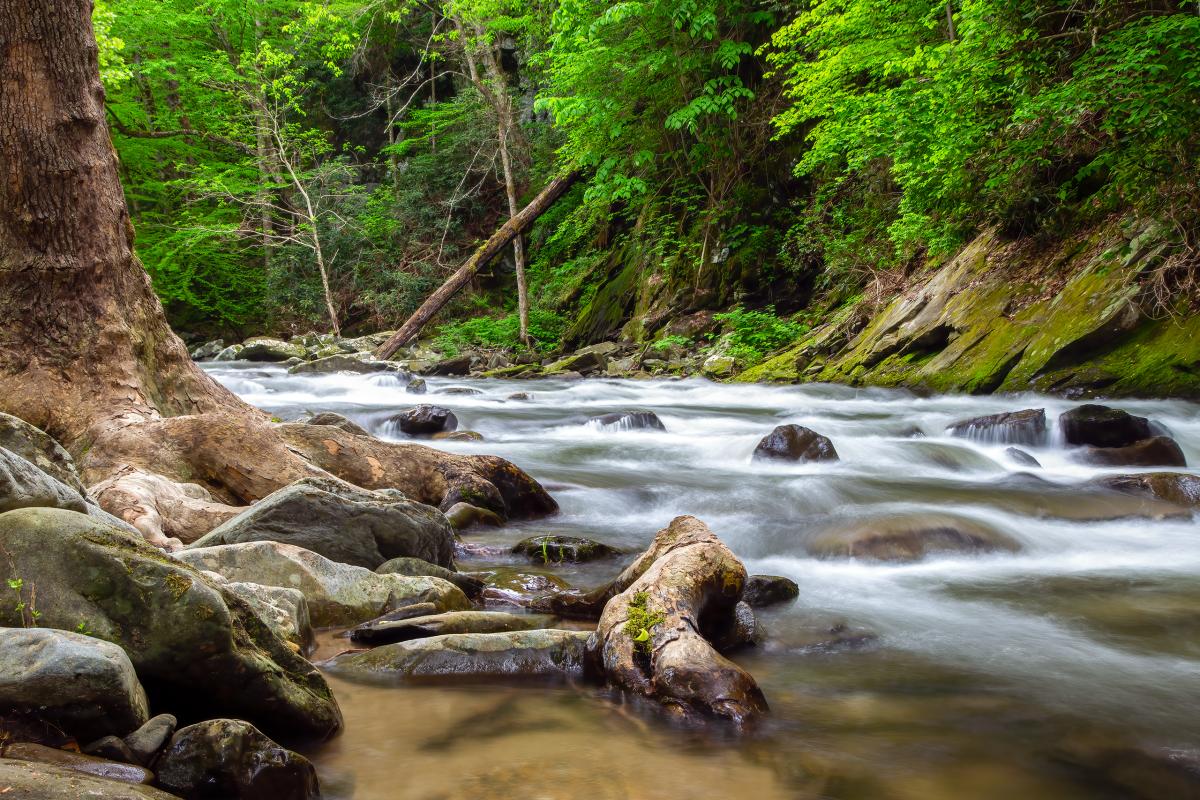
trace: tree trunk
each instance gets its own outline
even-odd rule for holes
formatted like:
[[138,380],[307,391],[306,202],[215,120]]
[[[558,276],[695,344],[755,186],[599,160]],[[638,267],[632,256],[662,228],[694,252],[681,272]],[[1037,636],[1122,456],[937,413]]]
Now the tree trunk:
[[533,201],[499,228],[458,270],[417,309],[395,334],[375,351],[376,358],[388,359],[401,347],[413,340],[433,316],[492,258],[511,242],[513,238],[523,233],[571,187],[579,177],[578,171],[552,180]]
[[[391,444],[316,426],[297,432],[276,424],[205,375],[170,329],[148,277],[133,253],[133,233],[106,124],[89,0],[0,0],[0,321],[0,410],[26,419],[59,439],[77,458],[88,485],[114,478],[157,474],[174,483],[198,483],[220,503],[250,503],[301,476],[330,474],[377,488],[393,486],[435,505],[468,497],[505,515],[547,514],[557,506],[536,482],[504,460],[485,456],[450,456],[425,447]],[[121,515],[143,521],[148,538],[165,536],[151,521],[180,498],[141,479],[135,492],[109,492],[122,500]]]

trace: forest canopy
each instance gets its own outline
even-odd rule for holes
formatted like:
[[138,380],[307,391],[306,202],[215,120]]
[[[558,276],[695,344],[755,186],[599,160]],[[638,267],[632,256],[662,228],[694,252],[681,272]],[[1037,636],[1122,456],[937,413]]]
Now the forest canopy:
[[444,313],[443,342],[518,346],[516,271],[529,279],[531,343],[583,342],[628,313],[617,297],[624,284],[661,285],[660,304],[675,310],[771,309],[780,314],[852,304],[890,277],[935,267],[979,232],[993,228],[1010,237],[1062,237],[1116,213],[1158,220],[1176,232],[1168,279],[1185,286],[1195,279],[1200,193],[1195,155],[1200,151],[1200,3],[1028,0],[749,2],[745,1],[457,0],[440,4],[410,0],[263,1],[100,0],[94,9],[109,116],[142,259],[177,329],[199,334],[395,328],[486,237],[556,175],[581,170],[584,179]]

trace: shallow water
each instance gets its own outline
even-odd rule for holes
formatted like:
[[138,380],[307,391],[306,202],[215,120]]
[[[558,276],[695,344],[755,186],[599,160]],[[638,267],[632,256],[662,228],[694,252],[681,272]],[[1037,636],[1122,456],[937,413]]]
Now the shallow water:
[[[678,513],[704,519],[755,572],[787,575],[802,588],[798,602],[761,613],[770,640],[738,658],[760,682],[772,706],[771,720],[755,737],[739,742],[672,728],[593,689],[380,687],[332,681],[348,723],[343,736],[314,753],[331,798],[634,797],[1012,798],[1175,797],[1177,770],[1200,757],[1200,531],[1196,516],[1164,514],[1161,506],[1086,489],[1083,483],[1107,471],[1077,464],[1059,444],[1026,448],[1044,468],[1022,468],[999,445],[949,438],[947,425],[971,416],[1044,406],[1051,421],[1073,403],[1042,396],[920,398],[904,392],[825,386],[773,387],[688,381],[521,381],[429,379],[429,395],[410,396],[393,376],[287,376],[280,367],[222,363],[207,368],[240,396],[286,420],[314,411],[337,411],[386,437],[386,417],[422,401],[447,406],[484,442],[426,442],[447,451],[504,455],[543,482],[563,507],[553,518],[466,534],[470,542],[505,545],[543,531],[587,536],[635,552]],[[935,555],[912,565],[814,558],[808,548],[824,530],[864,518],[931,513],[956,517],[992,528],[1018,542],[1019,552],[977,556]],[[798,466],[751,463],[752,448],[773,425],[802,424],[831,437],[842,461]],[[1200,464],[1200,405],[1178,401],[1122,401],[1116,405],[1166,425],[1194,466]],[[620,562],[532,568],[517,559],[460,563],[464,570],[503,565],[558,574],[574,585],[591,586],[618,572]],[[590,416],[635,408],[656,411],[667,431],[612,431],[587,423]],[[845,625],[848,643],[827,644],[834,625]],[[480,395],[438,394],[452,385],[476,388]],[[532,393],[528,401],[506,400],[514,392]]]

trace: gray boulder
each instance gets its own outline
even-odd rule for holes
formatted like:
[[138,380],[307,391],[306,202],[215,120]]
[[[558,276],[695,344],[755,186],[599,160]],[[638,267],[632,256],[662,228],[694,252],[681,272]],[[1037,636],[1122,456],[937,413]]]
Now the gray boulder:
[[80,493],[85,494],[85,489],[79,478],[76,467],[71,456],[56,440],[38,428],[19,418],[8,414],[0,413],[0,447],[5,449],[29,461],[42,471]]
[[458,426],[458,419],[450,410],[442,407],[425,404],[421,404],[412,409],[393,416],[387,420],[387,424],[396,427],[403,433],[413,436],[428,436],[436,433],[454,431]]
[[216,339],[208,342],[194,349],[190,354],[192,359],[196,361],[205,361],[214,359],[225,347],[224,340],[220,339]]
[[367,374],[382,372],[400,372],[398,365],[390,362],[367,360],[356,356],[339,353],[314,360],[301,363],[289,368],[289,374],[321,374],[344,373]]
[[952,424],[946,431],[952,436],[988,443],[1003,444],[1018,444],[1035,446],[1045,444],[1047,431],[1045,409],[1028,409],[1014,412],[1007,412],[972,418]]
[[87,504],[83,495],[77,490],[44,472],[28,460],[5,449],[0,448],[0,513],[20,508],[38,507],[67,509],[83,513],[87,513]]
[[[39,625],[60,630],[74,630],[81,625],[94,637],[116,643],[125,651],[142,681],[172,710],[234,713],[284,736],[329,736],[341,726],[341,715],[321,674],[280,640],[243,600],[139,538],[78,513],[58,509],[28,508],[0,514],[0,543],[7,556],[0,560],[0,582],[23,579],[31,593],[35,585]],[[20,625],[20,613],[8,604],[0,607],[0,624]]]
[[759,442],[752,455],[753,460],[778,460],[798,462],[814,462],[837,461],[839,457],[832,443],[828,438],[805,427],[794,425],[784,425],[777,427]]
[[375,573],[380,574],[393,574],[411,576],[427,576],[440,578],[453,584],[463,591],[469,598],[477,598],[482,592],[485,584],[476,578],[418,559],[403,557],[389,560],[375,569]]
[[492,680],[505,677],[579,678],[583,673],[588,632],[550,629],[500,633],[454,634],[384,645],[366,652],[340,657],[329,667],[335,674],[435,679],[442,678],[466,682]]
[[334,478],[304,478],[275,492],[194,542],[191,549],[260,541],[271,541],[295,545],[342,563],[373,569],[391,558],[414,557],[443,566],[453,566],[454,531],[438,509],[387,493],[365,490]]
[[752,607],[764,607],[793,600],[799,596],[799,586],[793,581],[785,577],[768,575],[751,575],[747,580],[743,591],[742,600]]
[[152,763],[159,752],[166,744],[176,729],[178,720],[171,714],[161,714],[152,718],[138,729],[124,738],[123,743],[138,763],[148,766]]
[[78,633],[42,628],[0,628],[0,716],[27,717],[50,723],[65,733],[82,741],[88,741],[108,735],[124,736],[147,721],[148,704],[145,692],[126,653],[115,644]]
[[1071,445],[1088,445],[1096,447],[1124,447],[1155,435],[1147,418],[1131,415],[1123,410],[1095,404],[1084,404],[1061,414],[1058,421],[1064,440]]
[[549,628],[555,618],[549,615],[522,615],[493,611],[458,611],[398,620],[394,619],[374,620],[352,629],[350,638],[355,642],[373,645],[379,645],[449,634],[478,634],[532,630]]
[[179,800],[176,796],[152,787],[84,773],[64,765],[9,758],[0,758],[0,785],[5,791],[4,800],[115,800]]
[[342,415],[331,412],[323,412],[315,415],[309,419],[305,420],[306,424],[315,425],[321,425],[335,427],[353,435],[370,436],[369,432],[351,420]]
[[306,758],[277,744],[249,723],[231,719],[215,719],[185,727],[176,732],[155,763],[158,785],[183,798],[235,798],[239,800],[319,800],[320,792],[315,768]]
[[307,354],[306,350],[302,345],[290,344],[281,340],[268,337],[255,337],[245,341],[238,357],[244,360],[263,362],[284,362],[291,358],[297,358],[304,359]]
[[281,639],[289,644],[297,652],[306,653],[316,641],[307,600],[299,589],[263,585],[249,582],[230,582],[217,572],[205,572],[207,576],[244,600],[267,626]]
[[250,542],[246,543],[184,550],[174,554],[176,558],[199,569],[217,572],[231,581],[298,589],[306,597],[313,624],[321,627],[353,625],[372,619],[397,608],[416,603],[431,602],[440,611],[469,609],[471,603],[457,586],[435,577],[377,574],[364,568],[332,561],[318,554],[293,545],[271,542]]
[[223,362],[239,360],[244,349],[244,345],[236,344],[225,348],[215,357],[215,361]]

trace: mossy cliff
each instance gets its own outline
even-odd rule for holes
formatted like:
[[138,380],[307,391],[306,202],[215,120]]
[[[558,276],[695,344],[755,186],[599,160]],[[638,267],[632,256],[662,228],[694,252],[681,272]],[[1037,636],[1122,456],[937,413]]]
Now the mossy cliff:
[[1154,225],[1113,222],[1083,235],[1042,248],[1029,241],[1004,241],[992,233],[981,235],[952,260],[914,277],[907,288],[875,313],[846,308],[785,351],[742,373],[737,381],[822,381],[856,385],[897,386],[977,393],[1031,389],[1082,396],[1092,394],[1200,397],[1200,316],[1186,314],[1184,298],[1176,314],[1153,313],[1147,283],[1170,246]]

